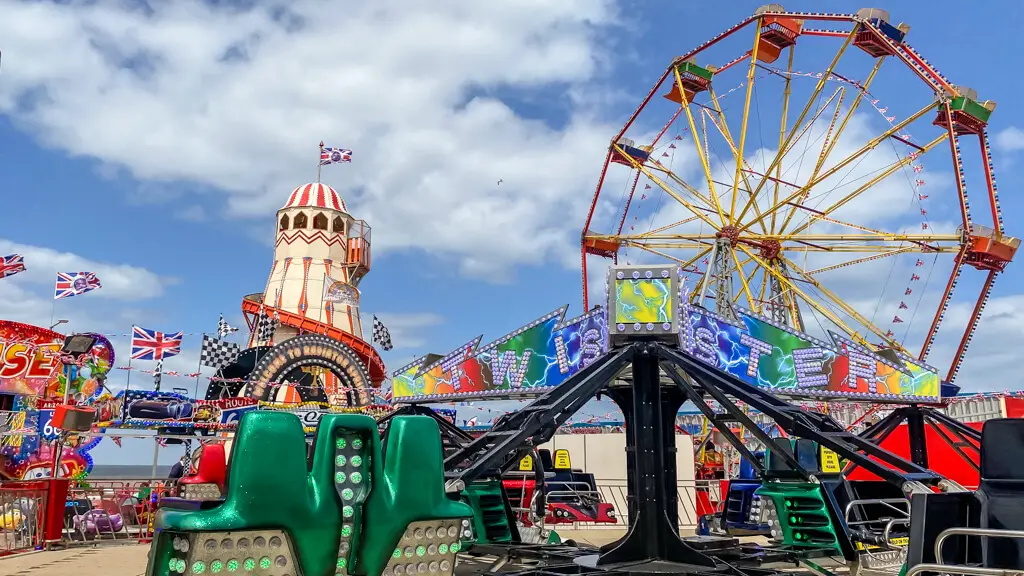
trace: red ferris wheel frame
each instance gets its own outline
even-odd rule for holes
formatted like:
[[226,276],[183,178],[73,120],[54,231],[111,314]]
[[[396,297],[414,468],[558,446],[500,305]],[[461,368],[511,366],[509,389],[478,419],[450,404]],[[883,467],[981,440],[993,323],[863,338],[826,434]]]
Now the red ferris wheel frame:
[[[893,56],[909,68],[938,95],[938,114],[933,123],[947,132],[953,162],[960,213],[962,241],[938,308],[934,315],[918,357],[926,360],[953,295],[958,280],[965,265],[984,272],[986,276],[945,378],[949,383],[954,379],[973,336],[997,276],[1013,258],[1020,241],[1004,234],[987,132],[987,113],[982,119],[964,109],[964,101],[973,104],[975,111],[982,107],[972,99],[972,91],[954,85],[905,41],[886,33],[895,29],[874,10],[866,9],[853,14],[787,12],[772,4],[680,57],[674,59],[621,129],[611,140],[581,235],[581,255],[584,309],[589,309],[587,278],[587,255],[596,255],[617,261],[619,244],[606,238],[590,238],[590,229],[609,167],[621,154],[616,145],[633,124],[639,115],[678,67],[712,46],[754,23],[760,27],[759,41],[779,50],[785,45],[774,45],[766,32],[772,32],[772,25],[787,20],[813,22],[853,23],[854,31],[821,30],[802,28],[796,36],[854,36],[853,45],[876,57]],[[959,137],[976,137],[980,148],[986,187],[985,201],[991,217],[991,227],[977,225],[972,221],[965,187]],[[629,188],[616,233],[621,236],[640,176],[639,169]],[[649,145],[655,147],[687,105],[682,103]],[[748,52],[719,68],[719,72],[755,55]],[[789,39],[795,44],[796,35]]]

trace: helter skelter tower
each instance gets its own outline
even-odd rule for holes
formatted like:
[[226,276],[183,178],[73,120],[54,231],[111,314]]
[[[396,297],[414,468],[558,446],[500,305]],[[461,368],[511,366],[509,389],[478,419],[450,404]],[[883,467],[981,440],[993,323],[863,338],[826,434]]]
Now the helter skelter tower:
[[[359,282],[370,271],[370,226],[350,214],[342,198],[332,187],[321,183],[310,183],[295,188],[277,213],[274,259],[264,293],[247,295],[243,301],[243,312],[251,330],[249,346],[274,346],[253,372],[253,380],[269,380],[252,385],[246,394],[268,400],[296,399],[297,394],[303,400],[320,399],[345,389],[364,388],[384,380],[384,365],[376,351],[364,340],[359,307]],[[278,381],[308,382],[303,373],[317,375],[320,389],[310,393],[307,386],[280,386]],[[259,330],[259,319],[263,314],[279,322],[269,339]],[[354,395],[349,389],[349,403],[365,403],[365,391]],[[327,290],[334,295],[330,300],[324,299]],[[321,339],[295,338],[315,335]],[[286,350],[293,341],[295,350]]]

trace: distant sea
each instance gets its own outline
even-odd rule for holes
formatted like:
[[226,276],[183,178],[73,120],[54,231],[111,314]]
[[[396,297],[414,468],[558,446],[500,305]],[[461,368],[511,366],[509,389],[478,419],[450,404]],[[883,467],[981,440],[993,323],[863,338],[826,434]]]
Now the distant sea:
[[[152,465],[104,465],[96,464],[88,477],[93,479],[152,478]],[[163,479],[167,477],[170,471],[170,466],[162,465],[157,465],[155,478]]]

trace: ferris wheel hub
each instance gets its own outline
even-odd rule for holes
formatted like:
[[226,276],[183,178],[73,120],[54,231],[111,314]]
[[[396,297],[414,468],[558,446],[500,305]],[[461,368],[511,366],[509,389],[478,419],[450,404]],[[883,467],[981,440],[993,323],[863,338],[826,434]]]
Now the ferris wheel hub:
[[727,239],[732,246],[738,243],[740,235],[740,229],[735,226],[729,225],[725,225],[716,233],[716,237],[720,239]]
[[761,258],[766,261],[770,261],[777,258],[781,254],[782,248],[782,244],[778,240],[772,239],[764,240],[759,243]]

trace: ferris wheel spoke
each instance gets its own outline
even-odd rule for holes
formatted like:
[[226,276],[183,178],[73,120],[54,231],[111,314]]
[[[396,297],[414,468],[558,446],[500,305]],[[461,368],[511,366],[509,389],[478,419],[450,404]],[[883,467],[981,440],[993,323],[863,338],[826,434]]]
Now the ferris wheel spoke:
[[943,245],[930,245],[920,241],[901,243],[877,244],[836,244],[826,245],[805,241],[796,241],[802,244],[798,246],[788,245],[782,247],[781,251],[790,254],[814,253],[849,254],[879,254],[906,247],[908,253],[926,253],[930,254],[941,253],[956,253],[960,247],[954,243]]
[[[741,125],[740,135],[738,146],[733,146],[736,163],[733,183],[732,185],[729,216],[731,225],[735,223],[733,217],[736,212],[736,206],[739,193],[739,184],[744,164],[744,156],[748,125],[750,108],[754,86],[755,74],[757,67],[757,59],[761,36],[761,20],[758,19],[753,47],[750,56],[750,63],[746,80],[746,92]],[[741,280],[744,278],[741,273]]]
[[648,168],[661,173],[684,189],[697,199],[701,200],[708,208],[707,212],[712,212],[717,213],[714,202],[707,196],[702,193],[695,187],[676,174],[670,169],[656,160],[648,160]]
[[[754,286],[754,277],[760,272],[760,268],[755,265],[749,275],[746,276],[746,284],[749,286]],[[743,270],[747,265],[752,263],[752,259],[746,258],[738,268],[738,274],[743,278]],[[757,298],[753,299],[753,306],[749,309],[756,311],[759,306],[760,301],[760,296]],[[735,295],[732,302],[736,305],[744,295],[742,291]]]
[[916,156],[907,156],[895,162],[871,179],[828,207],[816,212],[814,216],[809,217],[808,221],[800,225],[792,231],[792,234],[798,234],[810,227],[814,220],[827,216],[878,184],[885,179],[911,164],[918,157],[926,153],[948,138],[948,132],[940,135],[925,145],[918,151]]
[[875,254],[836,264],[804,272],[807,276],[812,276],[846,267],[871,261],[878,260],[912,251],[913,247],[903,247],[896,249],[887,251],[879,254]]
[[648,234],[655,234],[663,232],[679,226],[687,224],[700,219],[696,216],[692,216],[649,231]]
[[709,163],[703,146],[700,141],[694,119],[678,67],[675,67],[674,72],[676,86],[679,91],[681,101],[681,105],[684,109],[689,125],[691,135],[707,181],[709,193],[720,219],[721,225],[725,225],[727,219],[718,198],[718,194],[716,190]]
[[[746,212],[757,205],[756,201],[767,181],[771,180],[777,184],[786,183],[781,177],[782,159],[800,142],[822,114],[830,107],[832,102],[839,93],[838,89],[819,107],[809,121],[801,127],[794,125],[794,130],[799,129],[795,138],[788,138],[786,148],[779,151],[763,174],[757,174],[762,177],[757,186],[752,192],[749,199],[744,205],[736,219],[737,222],[742,222]],[[774,169],[779,176],[775,177],[768,176]],[[800,187],[791,184],[795,189]],[[752,223],[760,219],[755,218]],[[768,215],[763,213],[762,218]],[[777,200],[773,205],[779,204]]]
[[[888,342],[892,345],[898,347],[902,350],[902,346],[890,339],[883,330],[875,325],[872,321],[865,317],[852,307],[832,292],[826,288],[813,277],[808,275],[805,271],[796,264],[787,258],[780,256],[785,261],[801,276],[817,289],[819,293],[823,295],[841,310],[860,325],[881,338],[883,342]],[[849,335],[854,336],[861,341],[862,344],[869,344],[861,335],[859,331],[852,331],[847,328],[844,328]]]
[[823,155],[825,159],[829,156],[834,147],[868,91],[881,66],[886,58],[881,56],[876,62],[871,71],[865,80],[861,85],[855,98],[839,126],[835,137],[831,139]]
[[[905,127],[936,108],[937,104],[933,102],[899,123],[893,126],[881,135],[871,140],[862,147],[839,162],[834,166],[818,176],[769,209],[762,217],[776,211],[801,197],[804,193],[823,181],[827,179],[875,148],[882,142],[905,128]],[[741,227],[742,232],[754,224],[754,220]]]
[[666,259],[676,262],[682,267],[684,271],[693,266],[696,261],[711,250],[711,246],[701,245],[695,245],[689,249],[699,250],[698,255],[689,260],[685,260],[662,251],[650,247],[641,243],[631,243],[629,245]]
[[[817,160],[809,178],[812,181],[816,178],[827,158],[827,152],[829,144],[834,141],[833,135],[845,95],[845,87],[841,87],[836,91],[839,95],[836,105],[827,129],[824,138]],[[791,202],[789,205],[789,210],[779,229],[785,229],[798,210],[807,199],[811,191],[807,190],[798,202]],[[841,135],[837,132],[835,135],[835,140]]]
[[[712,88],[709,85],[709,94],[714,110],[721,120],[721,124],[712,117],[710,112],[706,110],[703,111],[707,117],[723,136],[729,146],[734,158],[743,158],[742,154],[740,154],[733,140],[723,111],[720,106],[718,99]],[[747,172],[755,172],[745,159],[742,162],[746,169],[741,171],[741,176],[748,196],[752,194],[753,187],[751,184]],[[760,209],[755,203],[754,207],[755,211],[755,215],[760,216]],[[762,221],[761,226],[762,232],[767,233],[768,230]],[[732,202],[735,203],[735,194]]]
[[[785,76],[778,145],[778,150],[782,150],[785,143],[785,139],[787,124],[787,120],[791,90],[793,66],[796,44],[789,46],[787,64],[787,72]],[[779,195],[779,188],[781,181],[781,162],[776,164],[775,171],[773,196],[773,205],[778,203]],[[768,229],[773,232],[775,231],[776,217],[773,213]],[[765,174],[767,177],[771,171],[766,169]]]
[[[737,253],[734,249],[729,251],[737,268],[737,274],[740,280],[742,288],[742,293],[746,295],[749,307],[753,311],[756,307],[756,305],[754,297],[744,273],[743,265],[740,261]],[[749,263],[750,259],[747,260]]]
[[[779,165],[804,120],[827,83],[843,54],[849,46],[856,35],[857,27],[855,26],[847,36],[844,42],[833,58],[826,70],[818,81],[816,86],[785,140],[784,144],[780,147],[773,160],[764,173],[769,174]],[[741,222],[751,203],[749,201],[734,221]],[[754,192],[752,202],[756,200],[758,194],[763,186],[765,180],[764,178]]]
[[[824,316],[845,332],[863,344],[868,344],[859,333],[851,328],[839,317],[816,300],[808,295],[796,285],[792,279],[755,255],[746,247],[741,244],[739,248],[762,266],[789,291],[798,296],[816,311]],[[796,268],[800,272],[799,267],[787,259],[782,259],[790,265]],[[810,284],[815,285],[816,281],[812,278]]]
[[645,166],[631,157],[616,143],[614,146],[619,153],[628,159],[631,164],[666,193],[716,230],[720,228],[720,224],[716,224],[699,209],[685,199],[677,192]]
[[[828,140],[823,148],[819,161],[812,176],[812,180],[831,153],[851,119],[866,95],[874,79],[886,58],[881,56],[876,62],[865,81],[861,83],[860,88],[838,128],[834,137]],[[786,220],[779,228],[780,232],[785,230],[796,212],[796,206],[793,206]],[[776,183],[776,191],[775,200],[778,201],[778,183]],[[772,215],[772,229],[775,230],[774,225],[775,215]],[[840,109],[837,104],[837,114]]]

